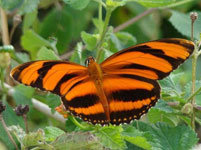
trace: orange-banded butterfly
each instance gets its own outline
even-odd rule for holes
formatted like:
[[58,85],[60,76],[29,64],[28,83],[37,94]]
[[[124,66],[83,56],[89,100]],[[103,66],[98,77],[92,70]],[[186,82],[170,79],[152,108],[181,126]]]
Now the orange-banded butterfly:
[[16,80],[26,85],[39,88],[39,89],[52,92],[60,96],[65,109],[84,120],[92,123],[93,124],[113,124],[118,125],[122,123],[130,123],[133,119],[138,119],[150,109],[150,107],[154,106],[160,97],[160,87],[157,81],[162,79],[167,76],[190,56],[194,49],[194,43],[185,39],[169,38],[139,44],[120,51],[108,58],[100,64],[96,63],[93,57],[88,57],[87,61],[88,65],[87,67],[74,63],[65,61],[60,61],[44,60],[29,62],[18,66],[11,71],[11,76]]

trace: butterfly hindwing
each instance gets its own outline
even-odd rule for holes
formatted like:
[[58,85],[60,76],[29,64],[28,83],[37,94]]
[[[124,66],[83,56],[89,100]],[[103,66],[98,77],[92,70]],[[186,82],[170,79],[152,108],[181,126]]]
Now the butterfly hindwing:
[[111,75],[105,75],[103,85],[109,102],[111,123],[112,124],[128,123],[133,120],[135,119],[139,119],[142,115],[146,113],[150,107],[154,106],[160,96],[160,87],[157,81],[134,75],[124,74],[113,75],[109,74]]
[[80,82],[77,84],[72,88],[68,92],[64,97],[62,97],[63,104],[67,107],[67,109],[75,115],[80,117],[81,118],[85,121],[91,122],[93,124],[106,124],[107,120],[106,121],[106,116],[102,105],[100,101],[100,97],[98,96],[96,88],[92,80],[86,80],[82,82]]

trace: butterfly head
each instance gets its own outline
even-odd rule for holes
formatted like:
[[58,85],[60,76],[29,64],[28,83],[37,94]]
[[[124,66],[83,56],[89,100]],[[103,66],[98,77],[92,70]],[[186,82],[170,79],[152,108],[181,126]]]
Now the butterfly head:
[[96,60],[91,56],[89,56],[85,61],[85,66],[88,66]]

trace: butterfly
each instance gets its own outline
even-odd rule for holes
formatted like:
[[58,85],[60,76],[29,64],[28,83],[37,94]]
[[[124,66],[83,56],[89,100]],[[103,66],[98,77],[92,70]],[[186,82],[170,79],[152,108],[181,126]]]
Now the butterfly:
[[100,64],[96,63],[93,57],[88,57],[86,61],[87,63],[87,67],[71,62],[65,61],[43,60],[28,62],[15,67],[11,72],[11,76],[16,80],[26,85],[38,88],[45,91],[49,91],[60,96],[65,109],[71,113],[93,124],[102,124],[100,125],[109,124],[118,125],[122,123],[129,123],[135,119],[139,119],[143,114],[147,113],[150,108],[155,105],[160,96],[160,87],[157,81],[162,79],[167,76],[189,57],[192,53],[194,49],[194,43],[188,40],[175,38],[170,38],[166,39],[162,39],[148,42],[136,45],[120,51],[112,55]]

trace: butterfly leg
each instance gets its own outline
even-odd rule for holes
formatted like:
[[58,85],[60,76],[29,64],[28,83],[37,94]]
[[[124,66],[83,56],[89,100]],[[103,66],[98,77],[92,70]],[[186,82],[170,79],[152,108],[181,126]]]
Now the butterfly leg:
[[56,110],[56,111],[62,115],[63,115],[64,118],[67,118],[68,117],[68,113],[65,108],[63,104],[62,104],[54,109]]

